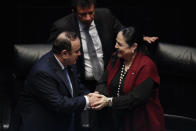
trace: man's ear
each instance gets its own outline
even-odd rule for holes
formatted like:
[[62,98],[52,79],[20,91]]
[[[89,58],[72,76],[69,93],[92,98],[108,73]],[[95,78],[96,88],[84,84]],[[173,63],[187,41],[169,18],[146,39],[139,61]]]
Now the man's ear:
[[67,56],[68,55],[68,51],[64,49],[64,50],[61,51],[61,56]]

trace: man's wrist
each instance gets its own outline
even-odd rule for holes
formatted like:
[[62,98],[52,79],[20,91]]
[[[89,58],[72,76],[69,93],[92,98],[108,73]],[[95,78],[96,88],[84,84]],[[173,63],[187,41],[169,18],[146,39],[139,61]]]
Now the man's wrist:
[[86,103],[84,110],[89,109],[90,108],[89,104],[89,100],[88,96],[84,95],[86,96],[84,96]]

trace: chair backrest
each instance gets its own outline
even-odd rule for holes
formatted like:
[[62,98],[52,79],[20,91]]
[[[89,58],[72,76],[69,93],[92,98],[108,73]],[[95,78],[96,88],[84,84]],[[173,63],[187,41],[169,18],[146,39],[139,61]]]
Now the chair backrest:
[[196,70],[196,47],[185,46],[181,45],[176,45],[168,43],[159,43],[157,46],[155,56],[158,69],[160,76],[161,83],[160,86],[160,99],[161,103],[163,106],[165,115],[166,127],[169,130],[174,131],[195,131],[196,129],[196,108],[195,104],[196,94],[196,76],[195,78]]
[[40,57],[51,49],[51,45],[45,44],[19,44],[21,45],[17,44],[19,45],[14,45],[14,61],[15,67],[14,72],[17,77],[23,76],[27,74],[32,66]]
[[180,45],[176,45],[168,43],[159,43],[157,46],[156,53],[156,57],[155,55],[159,68],[159,72],[163,74],[170,74],[183,77],[188,77],[191,79],[195,79],[194,74],[195,76],[196,70],[196,47],[184,46]]
[[51,45],[47,44],[15,44],[14,47],[14,70],[13,74],[14,80],[14,104],[16,101],[17,103],[18,97],[20,93],[23,88],[24,84],[24,82],[31,68],[36,61],[43,55],[47,52],[51,50]]

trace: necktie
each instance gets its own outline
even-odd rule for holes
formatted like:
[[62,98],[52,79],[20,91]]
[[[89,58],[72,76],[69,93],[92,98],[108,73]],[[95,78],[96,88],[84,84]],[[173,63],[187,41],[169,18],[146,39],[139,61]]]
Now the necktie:
[[70,90],[72,97],[73,95],[73,90],[71,86],[71,81],[70,81],[67,69],[66,67],[64,70],[67,86],[68,84],[68,89]]
[[89,27],[88,27],[84,29],[84,33],[86,38],[87,46],[88,51],[89,55],[93,70],[93,75],[95,79],[95,80],[99,81],[101,77],[103,74],[103,68],[102,70],[101,66],[99,62],[99,59],[98,59],[96,51],[91,37],[89,33]]

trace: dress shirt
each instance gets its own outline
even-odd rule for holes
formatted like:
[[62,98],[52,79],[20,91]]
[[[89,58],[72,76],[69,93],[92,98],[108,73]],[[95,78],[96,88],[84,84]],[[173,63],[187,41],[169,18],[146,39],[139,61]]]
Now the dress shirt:
[[[85,25],[83,25],[78,19],[79,26],[81,37],[82,45],[84,56],[85,72],[85,77],[87,80],[91,80],[95,78],[93,78],[93,74],[92,69],[93,71],[92,65],[90,61],[89,53],[88,52],[86,39],[84,31]],[[94,22],[93,20],[89,28],[89,33],[93,41],[97,55],[100,64],[102,69],[104,70],[104,68],[103,53],[101,41],[98,34],[95,23]]]

